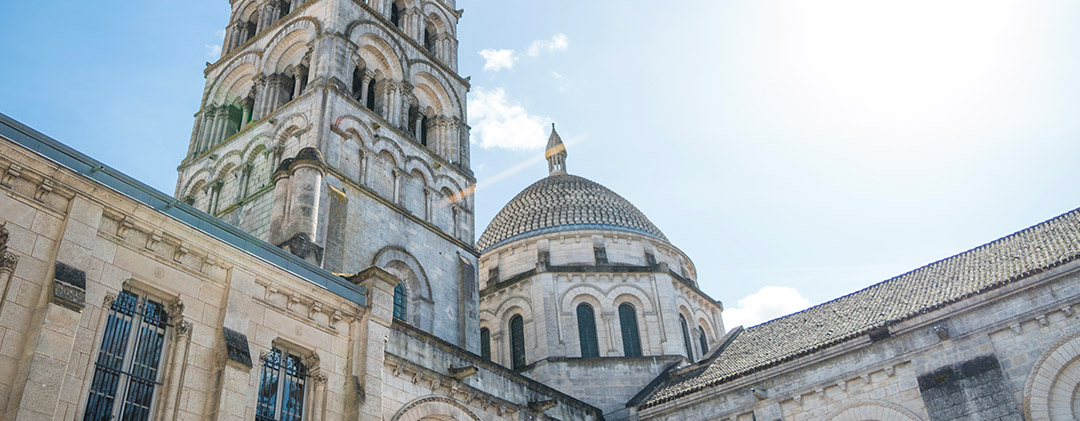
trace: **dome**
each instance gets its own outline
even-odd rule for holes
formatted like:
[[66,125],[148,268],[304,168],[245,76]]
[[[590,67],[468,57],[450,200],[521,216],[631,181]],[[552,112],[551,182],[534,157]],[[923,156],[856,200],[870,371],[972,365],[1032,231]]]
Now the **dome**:
[[494,218],[477,242],[477,250],[483,251],[510,240],[549,232],[578,229],[610,229],[634,232],[651,236],[666,241],[666,237],[644,214],[628,201],[611,190],[597,183],[582,177],[567,174],[563,171],[557,171],[529,186],[511,200]]

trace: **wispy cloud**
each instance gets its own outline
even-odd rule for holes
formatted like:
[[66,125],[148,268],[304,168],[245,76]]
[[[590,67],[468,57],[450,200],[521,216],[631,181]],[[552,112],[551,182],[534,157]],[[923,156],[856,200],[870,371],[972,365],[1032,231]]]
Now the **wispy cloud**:
[[556,71],[552,71],[552,76],[555,78],[560,80],[564,78],[564,76],[558,72]]
[[206,50],[206,54],[208,58],[216,59],[220,57],[222,48],[221,44],[206,44],[204,46]]
[[546,40],[538,40],[533,42],[529,47],[526,54],[531,57],[535,57],[543,53],[548,53],[565,50],[569,47],[568,38],[565,34],[559,33]]
[[478,53],[486,60],[483,69],[485,71],[494,71],[496,72],[503,69],[511,69],[515,61],[517,61],[517,55],[514,50],[506,49],[484,49]]
[[749,327],[785,315],[802,310],[810,306],[810,302],[799,293],[795,288],[782,286],[765,286],[759,290],[739,300],[737,306],[732,308],[725,308],[722,314],[726,330],[739,326]]
[[519,104],[510,100],[502,88],[492,89],[476,88],[469,96],[468,102],[469,116],[469,124],[472,128],[471,133],[471,141],[484,149],[497,148],[516,150],[535,150],[543,147],[546,142],[545,128],[549,118],[530,114]]

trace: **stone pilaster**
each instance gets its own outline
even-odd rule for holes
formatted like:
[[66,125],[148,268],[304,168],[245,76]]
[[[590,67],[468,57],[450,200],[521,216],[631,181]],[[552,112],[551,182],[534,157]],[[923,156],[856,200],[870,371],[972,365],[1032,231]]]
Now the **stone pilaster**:
[[372,267],[348,278],[352,282],[366,288],[368,304],[367,310],[360,322],[359,331],[356,337],[359,342],[358,352],[353,361],[362,399],[359,408],[358,418],[363,420],[372,419],[383,419],[383,379],[386,344],[388,340],[393,316],[393,300],[394,288],[400,280],[389,273],[377,267]]

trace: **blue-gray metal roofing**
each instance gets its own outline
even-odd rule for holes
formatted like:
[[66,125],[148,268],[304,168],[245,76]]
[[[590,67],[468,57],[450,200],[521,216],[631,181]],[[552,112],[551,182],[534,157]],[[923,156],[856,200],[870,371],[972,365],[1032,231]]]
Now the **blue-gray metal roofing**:
[[330,291],[359,305],[367,306],[366,291],[336,275],[280,249],[151,187],[21,123],[0,112],[0,135],[59,164],[222,241]]

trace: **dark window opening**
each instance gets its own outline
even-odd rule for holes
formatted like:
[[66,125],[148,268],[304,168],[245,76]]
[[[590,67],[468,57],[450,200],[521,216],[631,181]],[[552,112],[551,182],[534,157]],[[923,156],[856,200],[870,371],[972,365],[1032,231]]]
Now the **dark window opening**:
[[401,26],[401,21],[400,10],[396,2],[391,5],[391,14],[390,19],[392,23],[396,26],[400,28]]
[[636,312],[633,306],[627,303],[619,305],[619,310],[620,324],[624,351],[624,355],[628,357],[635,357],[642,356],[642,353],[636,316]]
[[700,346],[702,358],[705,358],[708,352],[709,347],[708,344],[708,339],[704,330],[700,325],[698,328]]
[[511,336],[511,355],[512,369],[516,371],[522,370],[526,367],[525,341],[522,316],[516,315],[511,318],[509,325]]
[[680,314],[679,319],[680,325],[683,337],[683,340],[687,358],[691,361],[694,361],[694,356],[688,327],[687,322],[684,316]]
[[394,288],[393,305],[393,317],[404,321],[406,312],[406,302],[407,296],[405,287],[402,283],[398,283]]
[[578,329],[581,353],[581,357],[599,357],[596,326],[593,308],[587,304],[581,304],[577,306]]
[[366,96],[365,106],[370,110],[375,111],[375,94],[376,90],[375,87],[376,84],[374,80],[373,80],[368,83],[368,86]]
[[429,52],[434,53],[435,51],[435,30],[430,26],[426,26],[424,32],[424,46]]
[[488,328],[481,328],[480,332],[480,336],[481,356],[484,360],[491,361],[490,336],[490,332]]

